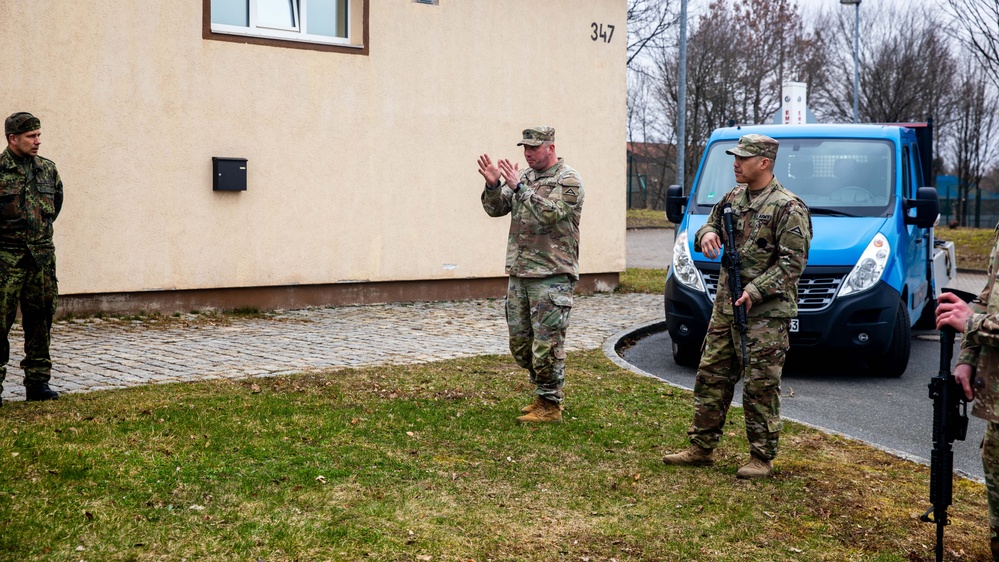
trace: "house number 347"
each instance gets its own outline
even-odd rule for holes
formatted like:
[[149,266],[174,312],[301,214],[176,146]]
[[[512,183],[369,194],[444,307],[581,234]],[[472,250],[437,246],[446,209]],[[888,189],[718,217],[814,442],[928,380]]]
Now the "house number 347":
[[591,27],[592,33],[590,37],[592,41],[596,41],[601,40],[607,44],[611,41],[615,27],[615,25],[592,22]]

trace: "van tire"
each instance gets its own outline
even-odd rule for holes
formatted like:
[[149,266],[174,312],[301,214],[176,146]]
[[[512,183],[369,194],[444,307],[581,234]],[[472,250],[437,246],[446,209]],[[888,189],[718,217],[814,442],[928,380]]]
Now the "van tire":
[[672,346],[672,353],[674,361],[677,365],[696,368],[700,360],[700,347],[689,345],[682,345],[675,342],[671,342]]
[[911,329],[909,315],[904,302],[899,302],[891,340],[883,356],[870,356],[868,361],[871,373],[876,376],[891,378],[897,378],[903,375],[907,367],[911,349]]

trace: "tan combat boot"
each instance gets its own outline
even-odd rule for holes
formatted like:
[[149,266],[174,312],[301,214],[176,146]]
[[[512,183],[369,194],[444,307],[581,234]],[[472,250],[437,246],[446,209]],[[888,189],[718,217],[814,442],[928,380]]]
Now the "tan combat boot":
[[752,479],[770,476],[773,472],[772,461],[759,458],[753,454],[749,462],[738,470],[737,474],[737,478],[744,479]]
[[517,418],[517,422],[526,423],[551,422],[557,423],[562,421],[562,411],[560,405],[549,401],[539,397],[540,403],[535,409],[528,413]]
[[662,459],[665,464],[672,465],[705,466],[713,464],[713,449],[705,449],[693,444],[691,444],[688,448],[681,452],[667,455]]
[[540,396],[536,395],[534,401],[530,404],[522,408],[521,411],[522,413],[526,414],[530,413],[540,407],[545,400]]

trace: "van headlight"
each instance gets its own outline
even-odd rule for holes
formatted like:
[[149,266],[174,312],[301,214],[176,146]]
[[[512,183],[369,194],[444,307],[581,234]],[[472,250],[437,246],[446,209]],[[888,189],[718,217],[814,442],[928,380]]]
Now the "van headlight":
[[677,235],[673,250],[672,267],[672,271],[677,280],[684,285],[701,292],[705,292],[704,286],[702,282],[700,274],[694,264],[689,251],[687,242],[688,238],[686,229]]
[[874,237],[859,259],[856,265],[844,281],[838,293],[839,297],[857,293],[867,290],[876,285],[885,270],[890,254],[890,246],[886,237],[878,232]]

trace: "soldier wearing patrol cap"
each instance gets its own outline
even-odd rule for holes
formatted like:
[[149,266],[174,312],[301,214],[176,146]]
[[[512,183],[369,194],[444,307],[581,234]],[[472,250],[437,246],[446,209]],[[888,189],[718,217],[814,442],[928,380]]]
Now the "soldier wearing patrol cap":
[[63,186],[54,162],[37,155],[40,144],[40,120],[27,112],[17,112],[6,118],[4,126],[7,147],[0,156],[0,316],[3,332],[0,342],[0,392],[5,378],[10,349],[8,336],[20,305],[25,341],[24,346],[25,356],[22,364],[27,401],[55,400],[59,394],[50,388],[51,364],[49,350],[51,326],[56,307],[57,288],[53,224],[61,209],[63,201]]
[[543,126],[524,130],[518,146],[522,146],[529,169],[520,170],[518,165],[502,158],[495,164],[487,154],[478,158],[478,171],[486,180],[481,200],[486,213],[493,217],[512,215],[507,247],[506,272],[509,276],[506,310],[510,349],[517,363],[529,372],[530,382],[536,386],[534,402],[522,409],[518,422],[559,422],[562,418],[563,389],[565,376],[565,337],[573,301],[573,291],[578,278],[579,223],[584,194],[580,175],[556,155],[554,128]]
[[743,401],[751,458],[737,473],[738,478],[759,478],[772,474],[772,459],[776,456],[780,429],[780,381],[786,353],[789,346],[788,333],[790,320],[797,315],[797,283],[807,261],[811,235],[811,219],[806,205],[796,196],[784,188],[773,174],[779,142],[765,135],[749,134],[741,137],[736,145],[725,152],[735,156],[734,169],[737,185],[714,206],[705,225],[696,232],[695,249],[713,260],[720,255],[725,239],[722,208],[731,203],[736,250],[741,258],[741,277],[744,289],[735,304],[746,306],[748,321],[746,340],[749,364],[743,366],[739,330],[733,319],[733,307],[726,268],[722,269],[695,382],[694,419],[688,433],[690,444],[686,450],[665,456],[663,462],[673,465],[708,465],[713,463],[712,454],[719,442],[736,383],[745,375]]
[[986,487],[990,532],[990,546],[993,560],[999,561],[999,324],[996,320],[999,316],[999,225],[997,225],[988,267],[987,282],[978,296],[968,304],[953,292],[941,292],[936,310],[936,328],[950,327],[963,334],[959,354],[953,375],[956,382],[960,384],[968,401],[973,401],[972,415],[986,421],[986,428],[982,444],[982,463]]

